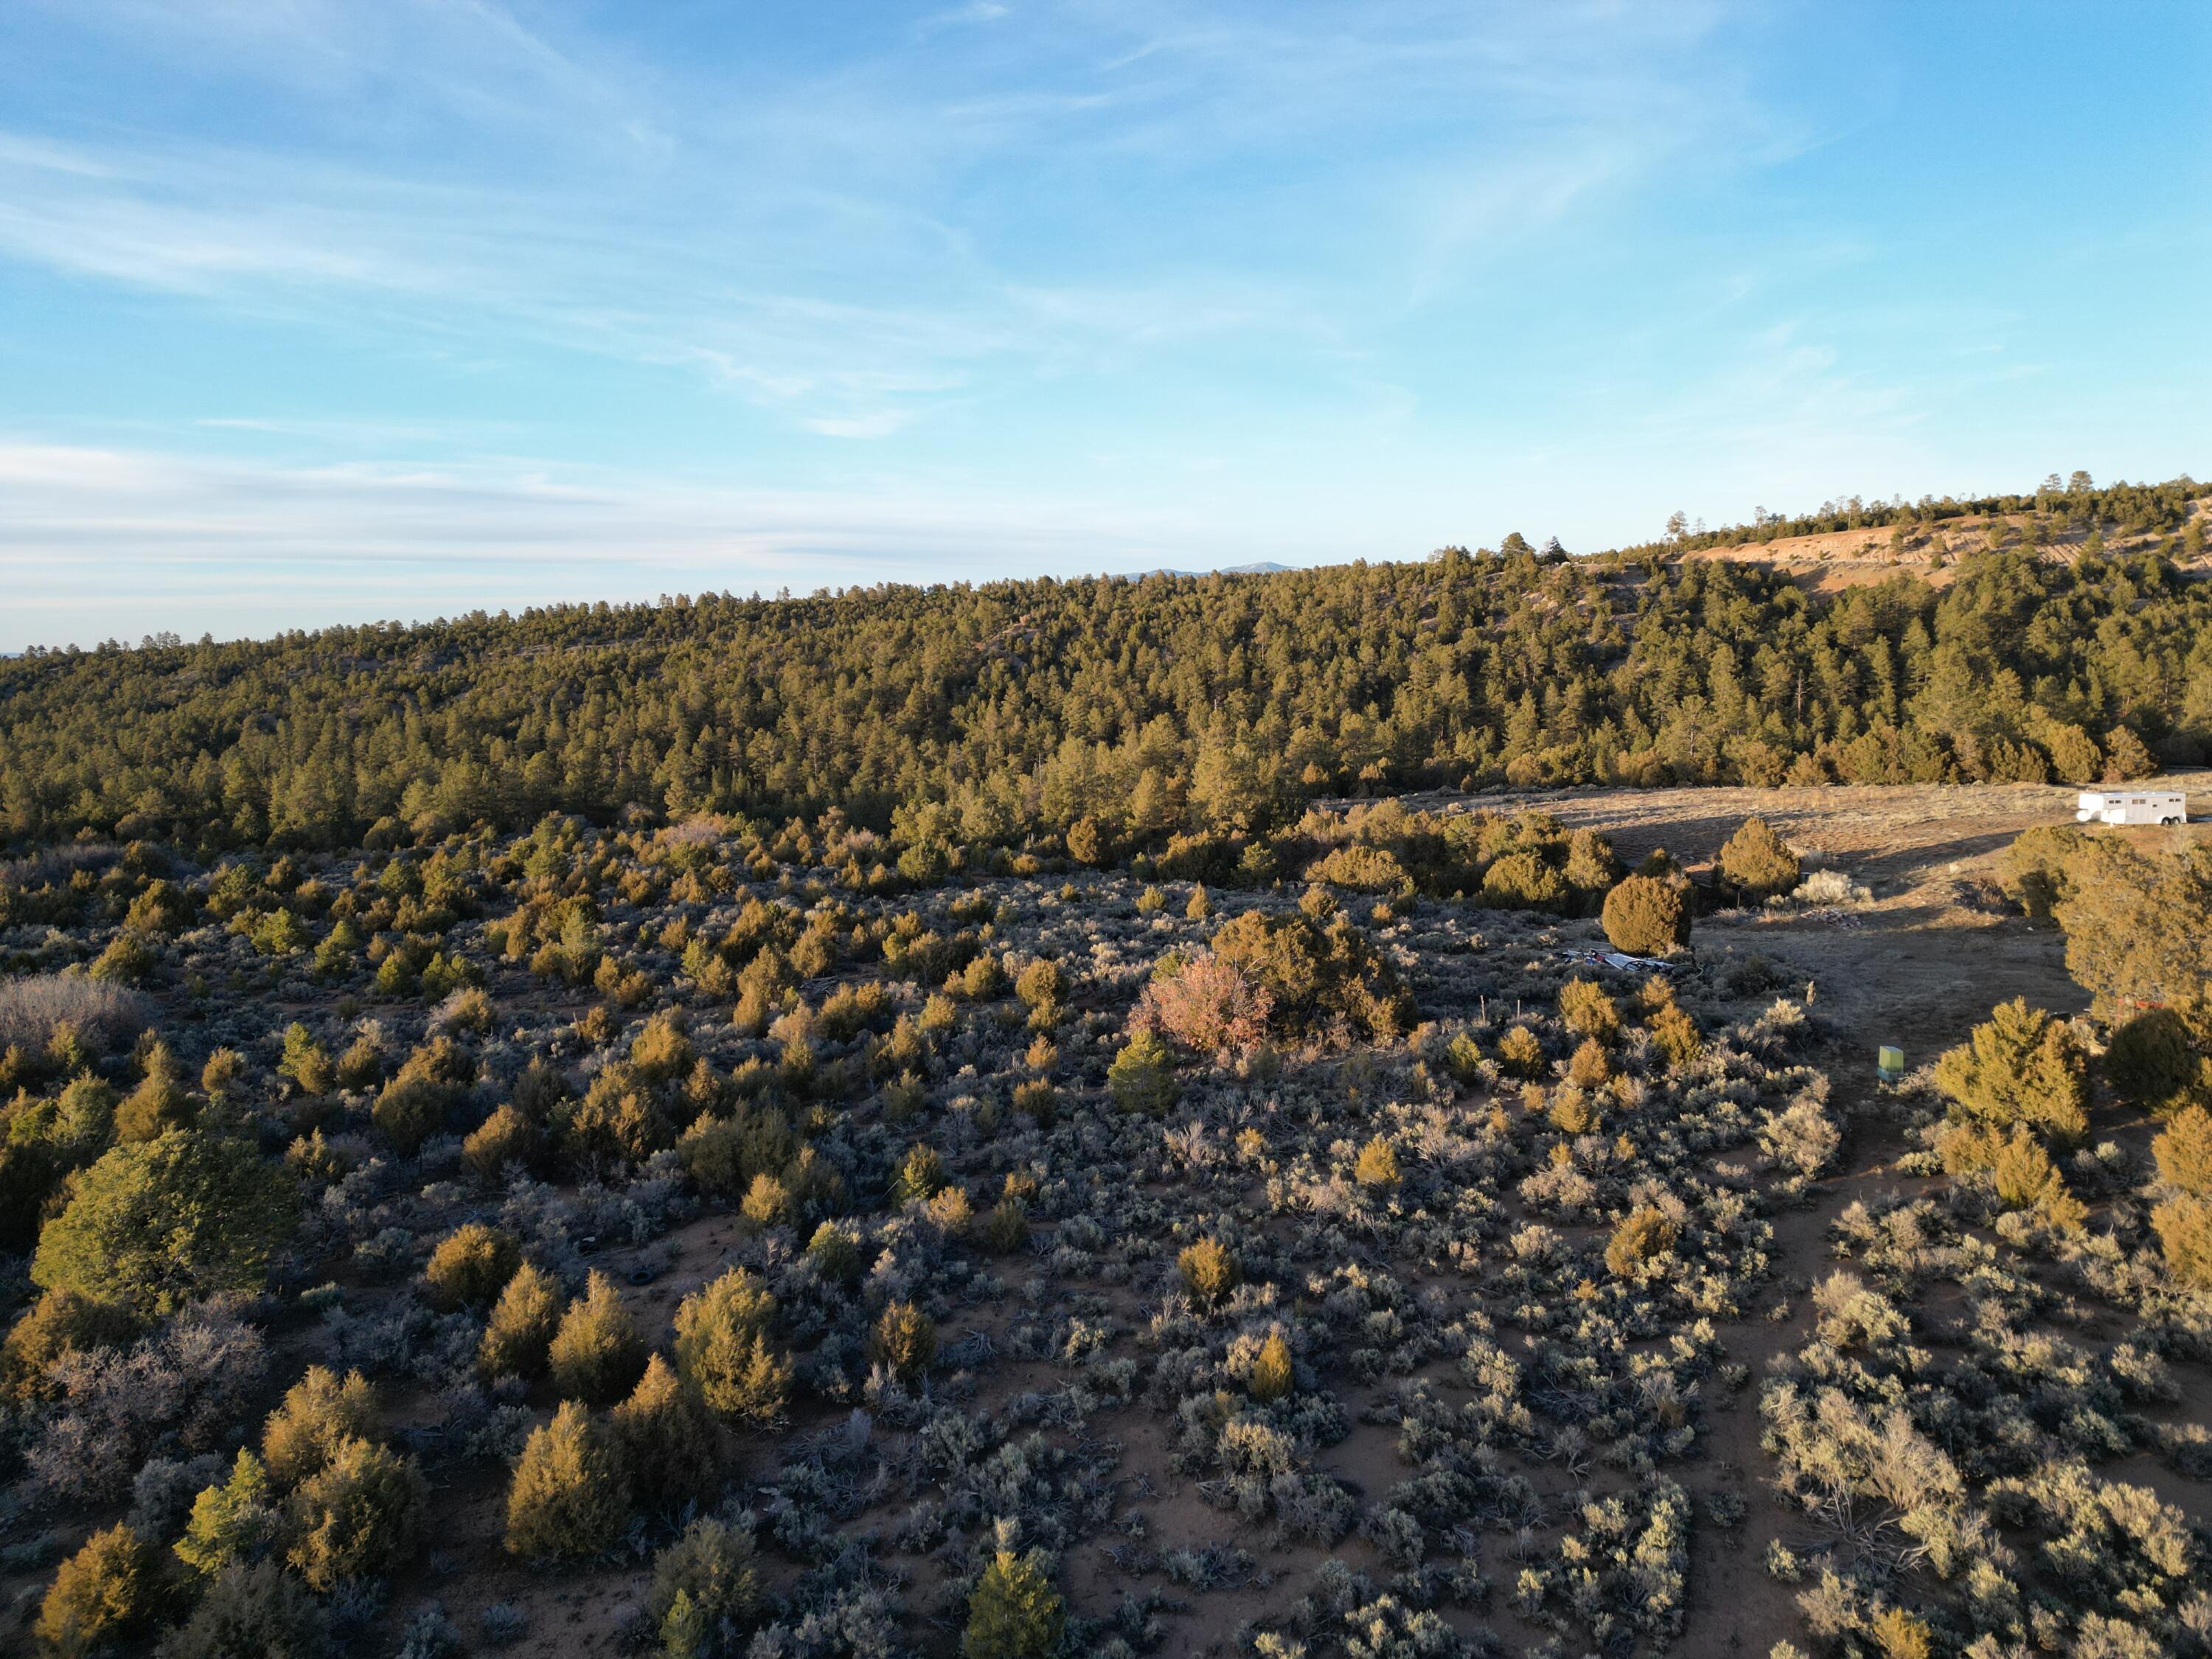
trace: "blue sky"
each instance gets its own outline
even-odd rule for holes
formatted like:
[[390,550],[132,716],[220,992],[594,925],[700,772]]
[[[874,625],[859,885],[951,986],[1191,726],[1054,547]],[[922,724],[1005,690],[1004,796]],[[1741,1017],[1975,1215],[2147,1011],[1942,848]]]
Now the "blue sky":
[[9,0],[0,31],[0,650],[173,629],[191,637],[593,598],[1244,562],[1403,558],[1517,530],[1584,550],[1650,537],[1675,507],[1717,523],[1842,495],[2028,487],[2050,471],[2153,478],[2210,468],[2204,388],[2212,382],[2212,125],[2197,78],[2212,43],[2212,6],[2175,4],[1285,3],[650,4],[428,0]]

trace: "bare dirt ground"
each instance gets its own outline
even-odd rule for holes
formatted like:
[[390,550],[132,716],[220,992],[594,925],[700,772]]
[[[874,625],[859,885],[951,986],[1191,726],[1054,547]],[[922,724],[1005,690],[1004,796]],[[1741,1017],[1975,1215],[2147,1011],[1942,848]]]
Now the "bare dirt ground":
[[[1894,541],[1892,528],[1838,531],[1685,551],[1684,559],[1765,564],[1783,571],[1802,586],[1824,593],[1882,581],[1902,574],[1941,590],[1955,580],[1957,560],[1989,545],[1990,517],[1978,515],[1943,520],[1928,538],[1911,535],[1903,544]],[[2078,556],[2087,532],[2061,530],[2045,549],[2047,558],[2069,562]],[[2107,553],[2128,554],[2154,547],[2162,539],[2157,536],[2116,534],[2107,538]],[[2007,515],[2010,545],[2024,546],[2032,523],[2028,514]],[[2199,501],[2192,510],[2197,518],[2212,518],[2212,501]],[[2196,574],[2206,574],[2205,563],[2183,567]]]
[[[1808,866],[1838,869],[1873,890],[1874,903],[1835,919],[1782,912],[1724,914],[1701,920],[1694,939],[1700,955],[1759,951],[1815,988],[1815,1011],[1838,1035],[1861,1043],[1869,1070],[1877,1042],[1900,1044],[1911,1067],[1957,1042],[1994,1003],[2023,994],[2047,1007],[2072,1012],[2087,1000],[2065,974],[2063,940],[2056,927],[2031,924],[2006,904],[1996,884],[1998,855],[2025,829],[2072,821],[2077,790],[2070,786],[2010,785],[1783,788],[1589,789],[1460,798],[1487,810],[1547,810],[1571,827],[1588,824],[1608,830],[1624,860],[1632,861],[1662,845],[1693,872],[1708,865],[1745,817],[1761,815],[1804,855]],[[2161,777],[2158,786],[2212,799],[2212,769]],[[2196,825],[2184,831],[2143,831],[2151,836],[2202,834]]]
[[[2034,925],[2003,902],[1996,884],[1997,856],[2025,829],[2072,820],[2074,787],[2027,786],[1585,791],[1475,799],[1490,809],[1533,807],[1608,830],[1625,860],[1663,845],[1689,868],[1708,864],[1745,817],[1761,814],[1814,865],[1842,870],[1873,890],[1873,903],[1828,917],[1738,912],[1702,919],[1693,939],[1700,957],[1759,952],[1815,991],[1814,1011],[1829,1037],[1827,1060],[1839,1105],[1853,1109],[1869,1098],[1878,1043],[1902,1046],[1909,1068],[1924,1065],[1963,1039],[1994,1004],[2018,996],[2062,1012],[2081,1010],[2087,999],[2065,972],[2063,939],[2055,927]],[[1694,1536],[1690,1618],[1677,1650],[1686,1654],[1759,1653],[1798,1626],[1792,1590],[1761,1570],[1765,1539],[1801,1535],[1797,1516],[1778,1502],[1763,1478],[1755,1380],[1771,1358],[1802,1344],[1810,1324],[1809,1285],[1832,1269],[1825,1244],[1829,1224],[1851,1204],[1904,1185],[1892,1163],[1905,1148],[1890,1124],[1860,1115],[1839,1170],[1815,1189],[1812,1206],[1776,1218],[1777,1289],[1765,1307],[1727,1334],[1730,1358],[1752,1368],[1754,1382],[1740,1395],[1707,1399],[1706,1468],[1697,1489],[1738,1492],[1750,1507],[1735,1537],[1701,1527]],[[2212,1490],[2155,1469],[2160,1495],[2196,1513],[2212,1512]],[[2212,789],[2212,770],[2159,780],[2197,799]],[[2197,827],[2130,832],[2147,839],[2202,836]]]

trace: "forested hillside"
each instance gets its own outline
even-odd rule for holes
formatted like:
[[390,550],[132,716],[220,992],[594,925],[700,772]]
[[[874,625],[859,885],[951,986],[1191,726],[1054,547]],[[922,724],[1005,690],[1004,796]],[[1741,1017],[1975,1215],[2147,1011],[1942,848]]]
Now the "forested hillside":
[[[605,821],[626,806],[811,818],[831,810],[900,837],[1014,845],[1089,818],[1139,838],[1181,828],[1261,828],[1294,817],[1307,797],[1432,785],[2096,780],[2202,756],[2212,741],[2212,594],[2173,562],[2202,542],[2186,481],[1945,506],[2026,514],[2027,532],[1969,556],[1942,590],[1911,576],[1820,596],[1753,562],[1671,561],[1664,546],[1574,561],[1508,538],[1506,550],[1267,574],[877,588],[768,602],[719,596],[295,634],[270,641],[39,653],[0,665],[0,832],[20,844],[94,831],[217,849],[264,844],[328,848],[573,811]],[[2132,537],[2132,551],[2106,551],[2106,531]]]
[[[2148,526],[2071,495],[2045,520],[1960,514],[1915,575],[1812,592],[1755,557],[1498,552],[1293,573],[694,601],[21,659],[0,678],[0,1650],[52,1659],[661,1655],[666,1659],[1483,1659],[1486,1655],[2203,1656],[2212,1617],[2212,852],[2201,827],[2076,829],[2058,789],[1762,791],[1778,781],[2126,775],[2212,742],[2212,603],[2178,484]],[[1426,803],[1394,791],[1486,780],[1751,780],[1747,788]]]

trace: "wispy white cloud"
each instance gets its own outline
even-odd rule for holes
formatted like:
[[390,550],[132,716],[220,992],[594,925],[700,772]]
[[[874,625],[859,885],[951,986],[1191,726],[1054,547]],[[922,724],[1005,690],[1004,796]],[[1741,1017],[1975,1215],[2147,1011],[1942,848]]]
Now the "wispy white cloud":
[[862,440],[888,437],[908,424],[910,417],[907,411],[894,410],[878,410],[866,415],[849,417],[811,417],[804,422],[809,430],[825,436]]
[[[123,52],[171,53],[198,76],[289,99],[281,139],[85,125],[76,137],[0,133],[0,255],[105,283],[162,289],[219,305],[483,340],[487,331],[665,365],[690,364],[801,429],[832,434],[908,428],[981,376],[1019,374],[1211,334],[1259,334],[1358,309],[1359,289],[1435,293],[1474,246],[1563,216],[1736,118],[1741,103],[1709,78],[1693,89],[1682,55],[1713,27],[1706,6],[1329,9],[1064,3],[1030,15],[988,3],[934,14],[924,24],[992,23],[980,56],[948,37],[911,64],[894,52],[780,77],[635,64],[615,45],[479,0],[158,5],[151,0],[72,0],[70,22]],[[1305,173],[1303,204],[1265,204],[1277,237],[1302,215],[1360,214],[1365,261],[1286,272],[1279,249],[1190,251],[1179,213],[1234,221],[1249,208],[1194,182],[1237,153]],[[986,212],[1009,170],[1048,150],[1084,191],[1144,188],[1101,171],[1145,154],[1189,196],[1158,215],[1118,198],[1119,234],[1056,255],[1048,225],[1032,234],[1018,196]],[[1304,153],[1330,133],[1399,133],[1422,126],[1462,135],[1464,166],[1400,168],[1384,191],[1352,191]]]
[[517,422],[448,420],[389,421],[288,416],[203,416],[191,422],[200,430],[267,434],[367,451],[390,446],[434,445],[461,451],[473,451],[514,441],[520,430]]
[[966,3],[930,15],[920,20],[916,26],[917,32],[925,34],[945,28],[991,23],[1010,15],[1011,7],[996,0],[969,0]]

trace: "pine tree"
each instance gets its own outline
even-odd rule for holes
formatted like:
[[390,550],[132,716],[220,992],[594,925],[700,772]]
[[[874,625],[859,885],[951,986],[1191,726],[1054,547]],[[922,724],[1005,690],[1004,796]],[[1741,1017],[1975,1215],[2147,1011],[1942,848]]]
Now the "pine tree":
[[327,1094],[335,1085],[335,1073],[327,1051],[305,1024],[295,1022],[286,1029],[282,1057],[276,1068],[281,1074],[291,1079],[301,1094],[312,1097]]
[[111,1149],[78,1178],[67,1208],[43,1228],[30,1272],[33,1283],[125,1304],[144,1314],[165,1314],[210,1293],[258,1288],[272,1254],[296,1224],[295,1197],[280,1170],[261,1159],[251,1143],[196,1130],[168,1130],[154,1140]]
[[147,1054],[143,1079],[113,1109],[113,1132],[118,1141],[131,1143],[150,1141],[168,1130],[184,1128],[191,1118],[191,1104],[182,1068],[166,1042],[155,1042]]
[[847,1287],[859,1279],[864,1266],[860,1243],[848,1224],[826,1220],[816,1228],[805,1253],[822,1278],[830,1285]]
[[917,1143],[910,1147],[899,1165],[893,1180],[890,1196],[893,1206],[902,1208],[909,1203],[931,1198],[945,1185],[946,1174],[941,1156],[926,1144]]
[[1622,878],[1622,869],[1608,836],[1586,826],[1575,830],[1570,839],[1566,861],[1563,872],[1565,882],[1577,896],[1579,913],[1588,915],[1601,906],[1603,896]]
[[662,1659],[705,1659],[712,1629],[707,1615],[687,1590],[678,1589],[659,1625]]
[[872,1356],[903,1380],[911,1381],[919,1377],[934,1359],[939,1340],[933,1322],[911,1302],[895,1301],[885,1305],[874,1327],[870,1345]]
[[1156,1033],[1143,1030],[1133,1035],[1115,1056],[1109,1069],[1108,1085],[1117,1105],[1124,1111],[1155,1116],[1162,1115],[1173,1104],[1178,1094],[1171,1050]]

